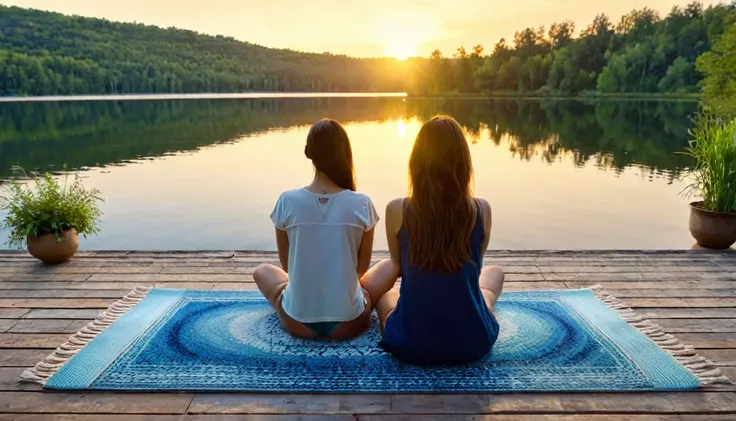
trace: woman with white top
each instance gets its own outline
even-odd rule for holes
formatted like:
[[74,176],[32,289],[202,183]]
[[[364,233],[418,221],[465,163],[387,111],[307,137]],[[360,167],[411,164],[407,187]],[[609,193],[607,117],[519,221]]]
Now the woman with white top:
[[315,175],[309,186],[281,193],[271,215],[276,231],[276,239],[281,268],[267,264],[261,265],[254,271],[254,279],[259,289],[275,309],[284,328],[294,336],[311,339],[319,338],[346,339],[359,335],[370,325],[373,302],[369,293],[361,287],[360,279],[370,266],[375,226],[379,218],[369,197],[356,192],[351,146],[347,133],[337,121],[323,118],[312,126],[307,137],[305,155],[314,165]]

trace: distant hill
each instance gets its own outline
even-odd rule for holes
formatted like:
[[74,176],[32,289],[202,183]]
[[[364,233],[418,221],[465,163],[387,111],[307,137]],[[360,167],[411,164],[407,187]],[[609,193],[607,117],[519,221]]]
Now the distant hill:
[[81,94],[200,92],[286,91],[353,92],[399,92],[404,90],[408,64],[394,58],[358,59],[340,55],[305,53],[282,49],[272,49],[222,36],[210,36],[187,30],[117,22],[14,7],[0,6],[0,95],[58,95]]

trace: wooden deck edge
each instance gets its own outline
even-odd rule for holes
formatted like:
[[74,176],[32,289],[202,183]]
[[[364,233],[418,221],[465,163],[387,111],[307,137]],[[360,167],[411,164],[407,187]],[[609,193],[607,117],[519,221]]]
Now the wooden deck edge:
[[[541,257],[560,255],[601,255],[612,254],[637,256],[638,255],[652,256],[663,255],[713,255],[736,256],[736,249],[719,250],[663,249],[587,249],[582,250],[570,249],[509,249],[487,250],[486,255],[533,255]],[[270,255],[275,254],[277,250],[250,250],[246,249],[224,250],[182,250],[140,249],[130,250],[86,250],[77,252],[77,256],[112,255],[119,256],[144,254],[149,255],[169,255],[173,254],[186,255],[209,255],[209,257],[234,257],[240,254],[259,255]],[[31,256],[24,250],[0,249],[0,254]],[[388,253],[388,250],[374,250],[373,253]]]

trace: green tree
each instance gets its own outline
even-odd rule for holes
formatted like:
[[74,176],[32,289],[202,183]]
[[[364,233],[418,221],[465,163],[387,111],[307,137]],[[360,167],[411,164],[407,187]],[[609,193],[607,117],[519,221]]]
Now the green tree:
[[733,102],[736,97],[736,24],[731,24],[723,35],[713,46],[712,50],[699,57],[697,61],[697,70],[705,75],[702,84],[704,93],[708,99],[719,101],[726,101]]
[[677,57],[667,71],[666,75],[658,82],[658,87],[661,92],[689,92],[694,90],[695,70],[693,63],[689,62],[685,57]]

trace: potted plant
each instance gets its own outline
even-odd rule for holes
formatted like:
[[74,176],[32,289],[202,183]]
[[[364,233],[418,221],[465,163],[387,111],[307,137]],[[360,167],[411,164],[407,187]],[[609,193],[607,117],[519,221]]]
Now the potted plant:
[[705,109],[695,121],[695,126],[691,132],[691,139],[684,153],[694,158],[694,167],[690,170],[691,184],[686,188],[690,194],[698,193],[702,200],[690,203],[690,211],[689,230],[699,245],[706,248],[723,249],[731,247],[736,241],[736,119],[727,117],[717,116]]
[[0,198],[5,215],[0,228],[9,231],[7,242],[8,247],[22,248],[25,243],[30,254],[45,263],[56,264],[68,261],[77,251],[79,244],[79,233],[85,237],[97,233],[101,213],[97,202],[102,200],[97,189],[85,189],[76,173],[72,182],[68,182],[69,173],[62,171],[63,177],[56,178],[47,172],[42,178],[33,173],[30,177],[21,167],[13,167],[17,171],[21,171],[25,176],[24,182],[14,178],[7,188],[8,196]]

